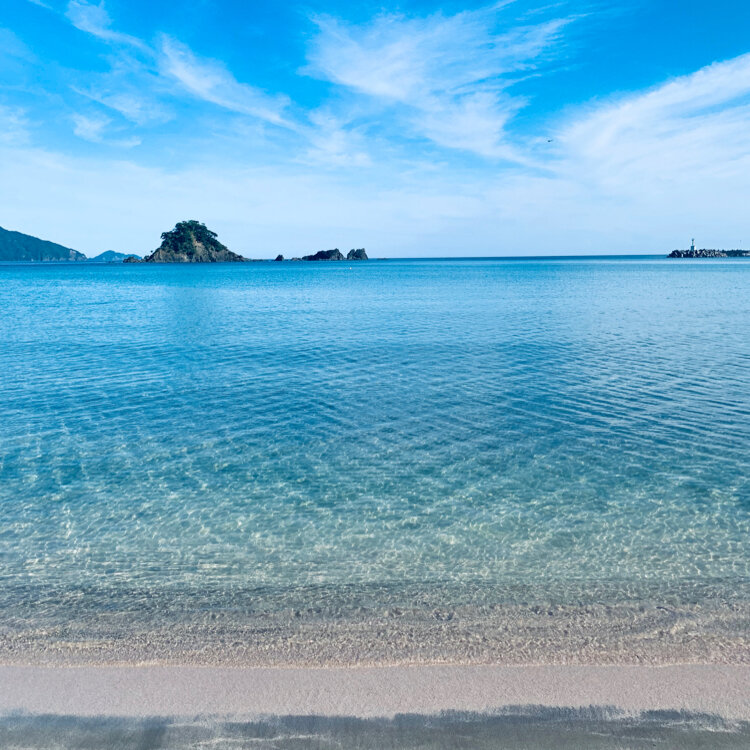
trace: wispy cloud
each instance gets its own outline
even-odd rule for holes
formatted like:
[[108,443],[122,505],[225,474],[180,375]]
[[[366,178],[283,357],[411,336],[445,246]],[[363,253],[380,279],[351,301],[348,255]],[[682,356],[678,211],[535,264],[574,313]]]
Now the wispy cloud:
[[368,150],[367,137],[356,128],[347,127],[348,123],[342,122],[333,112],[323,109],[309,113],[310,125],[303,129],[307,139],[309,147],[301,160],[326,167],[371,167],[373,160]]
[[694,73],[671,80],[644,93],[638,93],[593,106],[561,129],[557,139],[565,152],[568,166],[597,177],[605,184],[642,187],[641,179],[648,177],[659,182],[682,180],[693,181],[731,172],[747,174],[750,149],[750,54],[705,67]]
[[131,148],[140,144],[140,139],[134,137],[128,138],[112,138],[107,136],[107,131],[112,122],[109,118],[99,115],[92,116],[78,113],[73,115],[74,129],[75,135],[87,141],[98,144],[105,144],[125,148]]
[[23,110],[19,108],[0,105],[0,145],[11,146],[25,145],[28,141],[29,137],[28,133],[29,125],[26,114]]
[[9,29],[0,27],[0,57],[16,58],[22,60],[34,60],[34,55],[28,47],[14,32]]
[[173,116],[168,106],[151,94],[148,90],[139,91],[127,84],[123,84],[122,88],[118,90],[111,73],[104,82],[93,85],[86,89],[76,88],[76,91],[91,100],[117,113],[129,121],[139,126],[163,123],[169,121]]
[[253,116],[272,124],[290,128],[294,127],[283,113],[289,102],[288,98],[282,95],[271,96],[252,86],[241,83],[218,61],[202,59],[195,55],[188,46],[164,34],[161,39],[161,50],[160,69],[163,75],[169,77],[178,83],[186,91],[197,98],[237,113]]
[[[74,90],[139,126],[165,122],[172,119],[170,100],[188,97],[267,123],[294,130],[297,126],[283,114],[290,101],[285,95],[270,95],[255,87],[239,82],[221,62],[199,57],[185,44],[166,34],[159,35],[154,44],[116,30],[103,2],[96,3],[85,0],[69,0],[65,15],[72,25],[109,45],[111,68],[108,72],[95,75],[88,84],[76,83]],[[93,142],[104,142],[96,128],[107,119],[102,117],[76,116],[82,119],[75,133]],[[116,142],[119,146],[141,140],[134,138]]]
[[66,16],[75,27],[107,42],[126,45],[144,49],[145,45],[137,38],[112,29],[112,22],[103,2],[97,3],[92,3],[85,0],[70,0],[67,6]]
[[478,11],[464,12],[451,16],[436,14],[423,18],[410,18],[400,15],[384,14],[363,25],[349,25],[327,15],[314,18],[318,31],[309,54],[307,72],[333,82],[399,111],[401,119],[412,131],[444,147],[473,151],[483,156],[513,158],[513,149],[505,137],[506,124],[525,103],[522,98],[511,96],[508,90],[523,72],[535,68],[550,51],[567,19],[555,19],[531,25],[506,25],[501,20],[502,6],[497,5]]
[[536,241],[539,247],[550,244],[555,232],[567,244],[561,249],[569,252],[613,249],[651,251],[672,247],[683,236],[710,234],[717,245],[736,246],[747,234],[745,222],[747,192],[750,182],[750,55],[743,55],[667,81],[651,89],[591,103],[572,111],[555,129],[553,142],[535,150],[537,170],[517,170],[486,186],[486,211],[476,220],[488,227],[499,221],[506,236],[522,237],[520,246]]

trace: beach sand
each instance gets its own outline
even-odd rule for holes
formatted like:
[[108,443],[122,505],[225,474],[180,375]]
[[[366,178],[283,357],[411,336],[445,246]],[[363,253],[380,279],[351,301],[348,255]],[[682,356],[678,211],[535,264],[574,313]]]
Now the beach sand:
[[347,668],[233,668],[170,666],[46,667],[0,666],[0,746],[30,750],[95,747],[152,749],[191,748],[362,748],[501,748],[597,750],[661,746],[680,748],[747,748],[750,744],[750,667],[718,665],[677,665],[660,667],[636,666],[414,666]]
[[414,666],[347,668],[229,668],[174,666],[45,667],[26,666],[0,666],[0,712],[56,713],[82,716],[221,715],[248,717],[270,714],[310,714],[370,717],[406,713],[429,714],[447,710],[482,711],[509,706],[581,707],[612,706],[627,712],[674,710],[720,715],[724,718],[750,720],[750,667],[725,665],[621,666],[539,666],[513,667],[487,666]]

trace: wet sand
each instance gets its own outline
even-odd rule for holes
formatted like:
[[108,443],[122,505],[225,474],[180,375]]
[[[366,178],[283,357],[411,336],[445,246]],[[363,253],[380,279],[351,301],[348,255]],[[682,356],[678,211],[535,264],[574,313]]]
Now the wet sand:
[[701,595],[626,601],[592,595],[590,603],[574,605],[547,604],[449,605],[438,596],[410,608],[395,606],[349,608],[312,606],[304,610],[274,609],[259,611],[215,607],[172,612],[159,601],[148,607],[85,609],[33,606],[8,610],[0,629],[0,664],[51,666],[94,666],[147,664],[218,667],[329,667],[465,665],[631,665],[707,664],[750,665],[750,600],[744,596],[732,601]]

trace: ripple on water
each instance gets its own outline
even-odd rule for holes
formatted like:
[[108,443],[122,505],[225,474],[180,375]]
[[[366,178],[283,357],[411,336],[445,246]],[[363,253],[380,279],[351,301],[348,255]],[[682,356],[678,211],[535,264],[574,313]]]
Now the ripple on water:
[[[4,394],[0,408],[0,607],[17,606],[30,593],[69,591],[71,609],[87,601],[128,611],[132,590],[186,612],[233,601],[234,592],[257,592],[297,610],[314,587],[368,601],[373,610],[390,606],[392,592],[416,582],[460,607],[462,587],[482,592],[485,605],[503,603],[518,586],[567,605],[581,601],[580,588],[600,584],[647,594],[653,585],[680,592],[707,582],[743,600],[750,575],[750,391],[750,341],[741,324],[750,304],[750,262],[671,265],[656,261],[392,262],[353,267],[256,264],[227,268],[0,266],[0,366]],[[199,591],[217,592],[210,605],[200,603]]]

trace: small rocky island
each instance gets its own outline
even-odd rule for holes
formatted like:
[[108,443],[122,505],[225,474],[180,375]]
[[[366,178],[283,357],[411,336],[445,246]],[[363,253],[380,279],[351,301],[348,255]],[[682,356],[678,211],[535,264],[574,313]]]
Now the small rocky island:
[[202,223],[195,220],[190,220],[177,223],[174,229],[161,235],[162,245],[142,260],[132,257],[124,259],[124,263],[205,263],[228,262],[245,262],[245,258],[231,251],[217,239],[217,234],[209,229]]
[[318,261],[369,260],[364,248],[354,249],[350,250],[345,257],[337,247],[336,249],[320,251],[313,255],[309,255],[294,259],[292,260],[313,261]]

